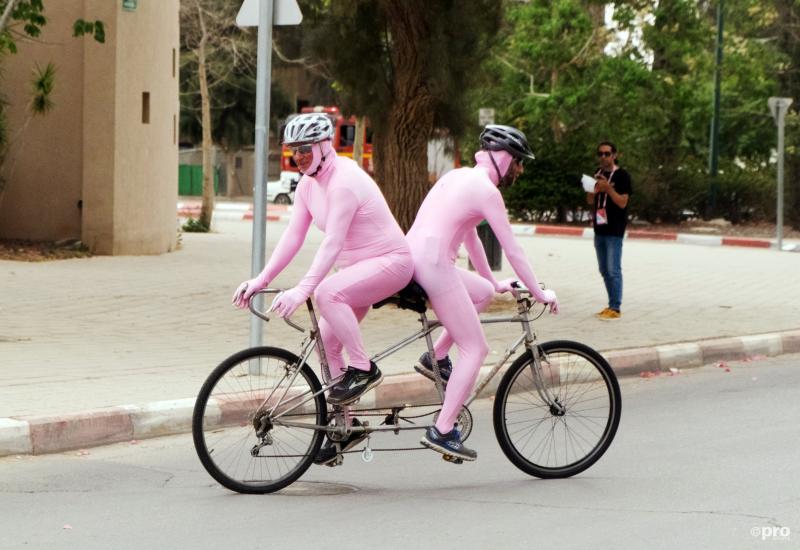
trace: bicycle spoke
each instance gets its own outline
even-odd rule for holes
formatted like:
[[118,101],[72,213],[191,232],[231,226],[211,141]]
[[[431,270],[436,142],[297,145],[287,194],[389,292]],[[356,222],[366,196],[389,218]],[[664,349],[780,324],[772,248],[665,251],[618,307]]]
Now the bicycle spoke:
[[[280,489],[307,470],[324,434],[312,428],[325,422],[324,397],[318,393],[319,383],[307,366],[298,367],[296,356],[274,348],[255,348],[235,355],[224,362],[211,376],[201,392],[195,412],[193,427],[198,452],[205,467],[224,486],[240,492],[269,492]],[[309,427],[288,426],[272,419],[275,413],[283,413],[286,421],[305,423]]]
[[[618,423],[618,388],[614,380],[614,392],[611,386],[613,375],[596,352],[579,344],[564,341],[562,348],[552,343],[541,344],[544,355],[539,372],[533,368],[533,357],[529,354],[516,361],[510,368],[500,386],[495,407],[495,425],[501,448],[516,465],[528,473],[542,477],[565,477],[583,470],[600,457],[609,444]],[[549,398],[555,399],[553,403],[545,403],[539,389]],[[541,376],[541,382],[537,382],[537,376]]]

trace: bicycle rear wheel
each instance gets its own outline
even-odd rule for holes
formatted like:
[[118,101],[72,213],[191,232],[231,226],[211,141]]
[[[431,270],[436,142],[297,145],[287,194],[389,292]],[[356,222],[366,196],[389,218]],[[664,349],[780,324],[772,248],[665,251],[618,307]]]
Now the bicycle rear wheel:
[[192,427],[195,448],[202,464],[212,477],[227,488],[240,493],[267,493],[279,490],[294,482],[308,469],[321,445],[325,433],[313,427],[326,425],[326,405],[319,381],[307,363],[299,366],[299,357],[285,350],[268,346],[243,350],[223,361],[210,375],[201,389],[194,408]]
[[553,341],[540,344],[543,355],[540,360],[544,385],[556,401],[552,404],[546,402],[537,390],[533,372],[533,355],[529,350],[515,360],[499,384],[494,404],[493,417],[495,431],[500,447],[513,464],[526,473],[541,478],[563,478],[573,476],[587,469],[601,457],[611,444],[619,424],[621,409],[621,395],[616,377],[608,363],[598,352],[580,343],[568,341]]

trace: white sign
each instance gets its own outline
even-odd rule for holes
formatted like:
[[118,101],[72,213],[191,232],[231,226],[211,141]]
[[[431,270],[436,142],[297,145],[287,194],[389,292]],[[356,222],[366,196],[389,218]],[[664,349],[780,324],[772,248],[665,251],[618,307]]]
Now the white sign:
[[789,107],[793,102],[792,98],[772,97],[768,99],[768,104],[772,115],[777,125],[781,123],[779,119],[784,119]]
[[489,124],[494,124],[495,116],[495,110],[492,108],[479,108],[479,126],[485,126]]
[[581,180],[583,187],[584,191],[588,193],[594,193],[595,184],[598,181],[594,178],[583,173]]
[[[301,23],[302,19],[302,14],[296,0],[268,0],[273,2],[273,25],[297,25]],[[236,24],[240,27],[247,27],[258,26],[259,16],[259,8],[260,0],[244,0],[236,18]]]

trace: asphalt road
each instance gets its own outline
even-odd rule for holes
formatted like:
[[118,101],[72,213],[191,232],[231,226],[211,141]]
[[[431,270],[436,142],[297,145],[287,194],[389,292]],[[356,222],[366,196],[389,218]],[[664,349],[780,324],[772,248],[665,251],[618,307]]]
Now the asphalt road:
[[[0,458],[0,548],[94,549],[165,548],[305,548],[357,546],[388,548],[436,548],[683,549],[797,548],[800,540],[800,440],[798,436],[800,355],[729,364],[730,372],[713,365],[675,375],[623,380],[623,420],[611,449],[596,465],[573,479],[543,481],[519,472],[501,453],[491,428],[491,401],[485,400],[474,407],[476,425],[469,443],[480,452],[477,463],[458,466],[446,463],[434,452],[377,453],[374,461],[365,465],[358,455],[349,455],[341,468],[314,467],[298,482],[279,495],[243,496],[222,489],[202,469],[187,435],[47,456]],[[401,436],[378,435],[372,445],[413,443],[418,433]]]

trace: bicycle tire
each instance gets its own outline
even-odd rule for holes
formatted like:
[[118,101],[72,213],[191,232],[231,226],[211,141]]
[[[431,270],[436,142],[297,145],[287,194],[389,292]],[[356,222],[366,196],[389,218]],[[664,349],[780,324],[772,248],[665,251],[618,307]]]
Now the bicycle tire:
[[[258,450],[256,456],[251,455],[251,443],[255,445],[263,441],[256,434],[256,415],[263,419],[267,410],[260,407],[269,399],[274,399],[269,404],[286,402],[279,397],[271,398],[285,390],[295,395],[310,390],[315,394],[322,389],[318,379],[307,363],[301,366],[297,377],[289,380],[291,366],[299,364],[299,358],[287,350],[271,347],[257,347],[243,350],[227,358],[213,370],[201,388],[194,407],[192,425],[194,445],[199,458],[207,472],[224,487],[240,493],[259,494],[275,492],[294,482],[309,468],[324,439],[324,433],[319,430],[275,424],[267,431],[272,442]],[[289,411],[295,421],[306,420],[319,426],[327,425],[327,409],[324,394],[320,393],[296,412]],[[282,370],[286,375],[269,387],[271,367],[275,371],[277,380]],[[288,410],[290,406],[283,409],[277,404],[277,413]]]
[[[504,375],[498,387],[493,408],[493,420],[496,437],[503,452],[516,467],[530,475],[546,479],[571,477],[587,469],[600,459],[612,442],[619,424],[621,412],[621,396],[618,381],[608,362],[595,350],[580,343],[562,340],[543,343],[539,346],[548,360],[542,367],[549,389],[564,406],[563,412],[553,408],[544,401],[536,390],[530,365],[533,361],[533,354],[528,350],[515,360]],[[576,435],[579,429],[587,431],[590,435],[580,437]],[[562,437],[564,441],[564,449],[555,449]],[[545,433],[534,438],[542,425]],[[527,450],[530,444],[539,441],[531,451]],[[593,400],[589,408],[580,408]]]

